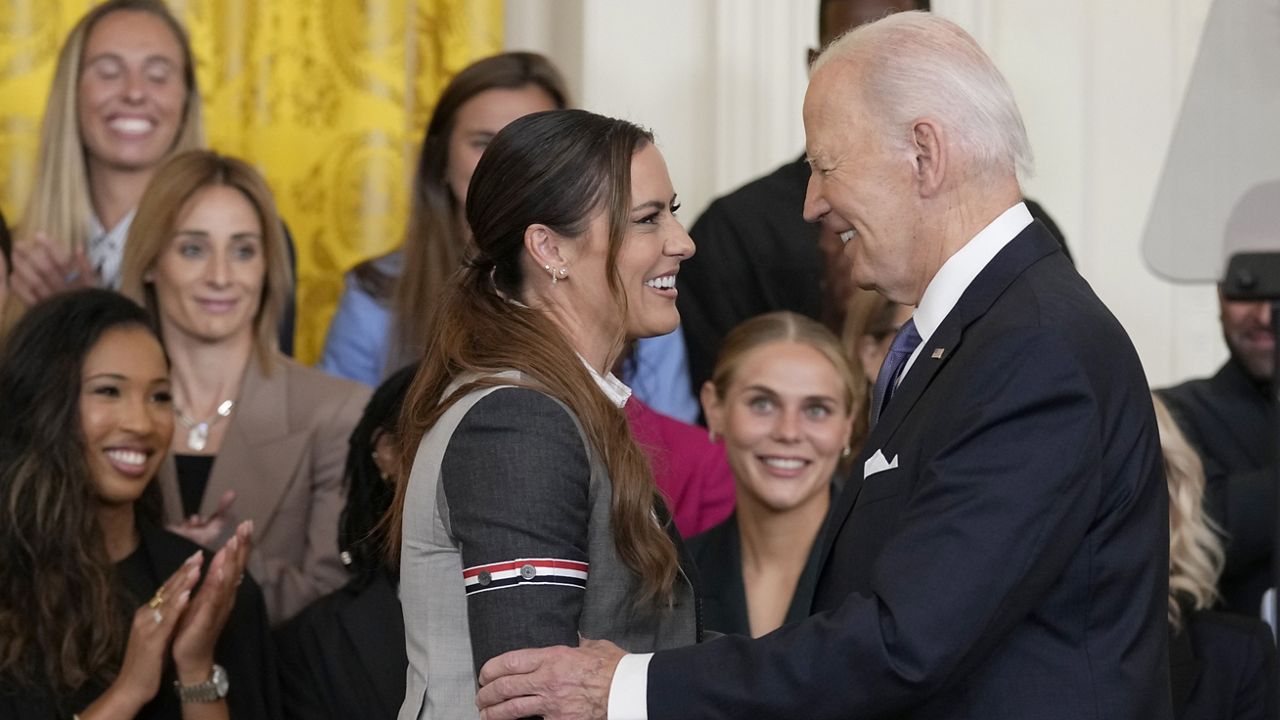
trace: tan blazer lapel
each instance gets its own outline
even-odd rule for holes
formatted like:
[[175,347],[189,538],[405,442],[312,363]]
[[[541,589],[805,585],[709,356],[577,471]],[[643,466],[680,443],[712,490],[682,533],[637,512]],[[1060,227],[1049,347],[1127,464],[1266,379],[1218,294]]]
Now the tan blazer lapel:
[[172,450],[169,450],[163,460],[157,472],[156,481],[160,487],[163,501],[164,523],[169,524],[176,524],[181,522],[184,516],[180,491],[177,479],[176,464]]
[[259,532],[265,531],[283,496],[301,463],[307,444],[307,431],[290,433],[288,418],[288,367],[278,363],[269,382],[256,358],[251,360],[243,381],[237,406],[212,469],[208,485],[201,504],[201,512],[206,515],[216,510],[220,499],[226,490],[235,490],[237,496],[230,513],[236,521],[252,519]]

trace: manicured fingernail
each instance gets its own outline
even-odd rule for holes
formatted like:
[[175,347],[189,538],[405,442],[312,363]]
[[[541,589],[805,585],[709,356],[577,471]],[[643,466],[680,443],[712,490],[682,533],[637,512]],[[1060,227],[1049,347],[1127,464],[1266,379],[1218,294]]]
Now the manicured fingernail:
[[178,600],[180,604],[185,604],[189,600],[190,596],[190,590],[185,590],[179,595]]
[[198,550],[184,562],[187,564],[193,564],[198,562],[202,558],[203,552],[200,550]]
[[239,536],[232,536],[226,545],[226,549],[233,551],[237,548],[238,544]]
[[198,580],[200,575],[200,571],[198,567],[194,567],[187,572],[187,578],[193,581]]

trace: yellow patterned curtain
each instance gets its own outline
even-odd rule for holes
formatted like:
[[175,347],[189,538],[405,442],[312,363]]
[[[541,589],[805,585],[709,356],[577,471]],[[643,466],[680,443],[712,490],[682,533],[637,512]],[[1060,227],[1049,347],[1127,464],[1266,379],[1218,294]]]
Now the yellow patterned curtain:
[[[212,148],[250,160],[264,172],[293,235],[298,255],[298,324],[295,354],[306,363],[317,359],[342,283],[342,273],[362,260],[390,250],[399,244],[407,214],[409,189],[419,142],[437,95],[451,77],[473,60],[502,50],[502,0],[169,0],[170,6],[186,25],[197,57],[197,76],[205,102],[207,134]],[[29,189],[41,117],[60,42],[93,0],[0,0],[0,204],[11,223],[19,217]]]

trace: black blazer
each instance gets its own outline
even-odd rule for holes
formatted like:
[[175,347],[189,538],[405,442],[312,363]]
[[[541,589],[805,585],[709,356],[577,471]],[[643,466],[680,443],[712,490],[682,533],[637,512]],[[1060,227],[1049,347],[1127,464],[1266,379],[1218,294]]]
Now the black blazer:
[[1183,631],[1170,638],[1170,666],[1174,715],[1177,720],[1273,720],[1277,719],[1276,655],[1275,644],[1267,625],[1259,620],[1229,614],[1201,611],[1186,615]]
[[1254,381],[1239,362],[1231,358],[1212,378],[1192,380],[1160,392],[1187,438],[1200,454],[1206,475],[1205,510],[1225,531],[1226,564],[1219,585],[1224,610],[1257,617],[1263,592],[1273,585],[1271,563],[1274,548],[1277,499],[1275,453],[1277,423],[1266,385]]
[[[742,572],[742,562],[739,530],[734,513],[722,523],[689,539],[685,545],[698,572],[703,628],[721,634],[751,635],[749,616]],[[793,624],[808,616],[817,574],[816,541],[798,581],[783,625]]]
[[1167,493],[1152,405],[1138,357],[1122,328],[1071,265],[1045,227],[1033,221],[978,274],[912,365],[863,449],[864,462],[879,452],[893,467],[850,482],[832,510],[811,618],[758,640],[724,637],[704,646],[656,653],[647,669],[649,718],[912,718],[1052,720],[1150,720],[1170,717],[1167,645]]
[[401,605],[392,582],[381,572],[371,581],[357,579],[340,589],[315,601],[300,614],[277,629],[275,635],[279,658],[281,692],[286,716],[306,720],[361,718],[390,720],[396,717],[404,697],[407,660]]

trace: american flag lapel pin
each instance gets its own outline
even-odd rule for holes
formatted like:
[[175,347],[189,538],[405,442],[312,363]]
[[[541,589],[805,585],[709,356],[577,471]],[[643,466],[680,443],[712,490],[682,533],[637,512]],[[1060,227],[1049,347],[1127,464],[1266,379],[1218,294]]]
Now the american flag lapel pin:
[[945,349],[940,347],[932,350],[931,357],[934,359],[940,359],[944,356]]

